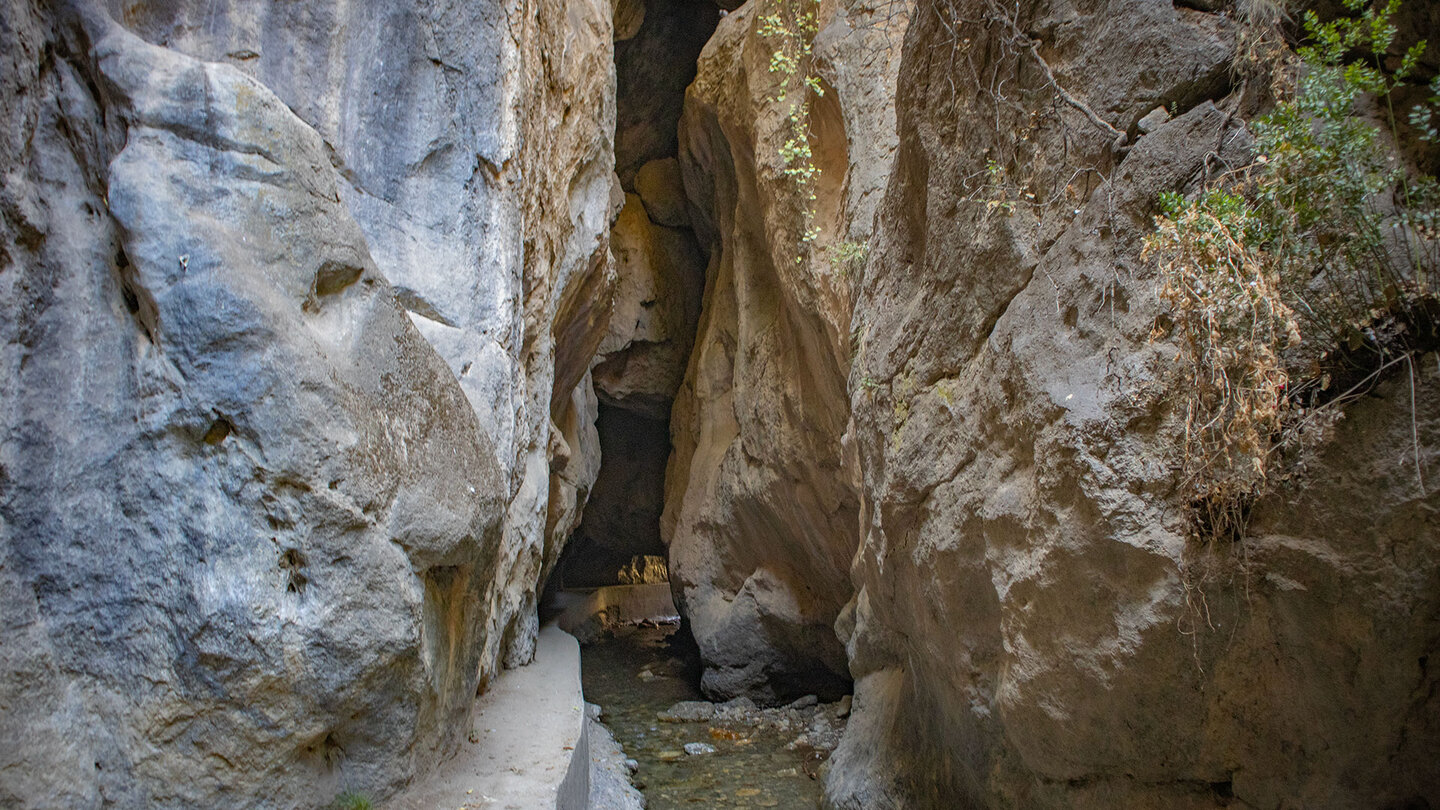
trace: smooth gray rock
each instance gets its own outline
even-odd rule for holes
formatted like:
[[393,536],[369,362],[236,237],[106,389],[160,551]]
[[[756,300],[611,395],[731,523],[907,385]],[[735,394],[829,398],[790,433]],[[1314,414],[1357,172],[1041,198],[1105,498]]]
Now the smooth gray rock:
[[631,782],[631,776],[639,766],[635,760],[626,757],[625,753],[608,728],[593,718],[587,728],[591,761],[591,782],[589,800],[590,810],[640,810],[645,807],[644,797]]
[[448,364],[474,409],[505,479],[508,512],[499,554],[512,586],[502,595],[485,657],[519,665],[528,660],[534,644],[535,583],[555,564],[598,470],[593,397],[578,390],[608,322],[608,226],[616,106],[609,1],[526,0],[513,8],[494,3],[440,4],[410,0],[285,3],[185,0],[128,7],[121,20],[149,41],[204,59],[228,63],[266,84],[324,139],[328,159],[339,176],[338,193],[359,224],[377,263],[422,334]]
[[692,723],[705,722],[714,716],[716,711],[715,704],[704,701],[681,701],[656,716],[663,722],[678,723]]
[[[608,4],[535,2],[513,18],[499,7],[413,8],[409,5],[163,3],[127,8],[124,25],[169,48],[143,42],[91,3],[4,2],[0,198],[0,364],[0,673],[0,805],[25,807],[320,807],[350,788],[380,799],[452,751],[475,694],[502,663],[523,664],[534,651],[534,591],[575,522],[598,465],[587,366],[609,321],[605,290],[613,105]],[[558,39],[570,43],[561,59],[540,55]],[[584,115],[565,113],[582,96]]]
[[[479,679],[484,626],[478,619],[503,585],[493,569],[506,491],[494,454],[449,370],[410,323],[342,204],[322,139],[263,86],[231,67],[203,63],[143,42],[96,13],[66,15],[67,36],[89,42],[90,55],[33,78],[23,100],[43,120],[30,147],[8,158],[6,196],[41,213],[30,247],[13,255],[4,275],[45,298],[9,297],[6,303],[3,538],[6,611],[22,616],[22,646],[8,633],[2,653],[10,671],[51,672],[51,683],[7,680],[4,704],[27,703],[34,692],[57,708],[35,731],[5,744],[5,794],[26,807],[93,805],[100,795],[124,806],[217,806],[301,806],[351,785],[380,793],[407,779],[412,757],[435,757],[453,744]],[[59,762],[80,758],[63,787],[40,784]],[[7,231],[25,226],[7,213]]]

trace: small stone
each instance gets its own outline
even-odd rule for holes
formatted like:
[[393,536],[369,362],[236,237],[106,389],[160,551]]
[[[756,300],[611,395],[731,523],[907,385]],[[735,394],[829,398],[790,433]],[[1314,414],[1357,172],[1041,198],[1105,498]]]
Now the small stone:
[[674,723],[703,722],[710,720],[714,716],[716,708],[713,703],[702,701],[682,701],[675,704],[665,711],[658,713],[657,718],[663,722]]
[[716,748],[710,744],[699,742],[687,743],[683,746],[685,753],[694,756],[715,753]]
[[851,695],[845,695],[835,704],[835,717],[840,718],[845,718],[849,716],[851,712],[853,699]]
[[684,752],[677,750],[664,750],[657,753],[656,758],[663,762],[674,762],[679,760],[685,755]]
[[1157,107],[1140,119],[1137,125],[1138,129],[1141,134],[1148,134],[1152,132],[1168,121],[1170,117],[1164,107]]
[[798,699],[789,704],[786,708],[794,710],[798,710],[817,705],[819,701],[817,695],[809,694]]
[[724,710],[753,711],[757,708],[753,700],[744,696],[740,696],[720,704],[719,708]]

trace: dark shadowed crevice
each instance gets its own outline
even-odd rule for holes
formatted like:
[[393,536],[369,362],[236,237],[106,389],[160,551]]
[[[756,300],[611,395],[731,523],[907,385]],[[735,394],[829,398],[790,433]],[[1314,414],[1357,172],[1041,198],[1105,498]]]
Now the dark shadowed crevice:
[[596,587],[644,579],[645,557],[664,558],[666,552],[660,538],[660,517],[663,501],[665,467],[669,454],[669,420],[601,404],[597,424],[601,442],[602,464],[579,528],[572,535],[556,575],[565,588]]
[[720,7],[713,3],[630,0],[618,3],[615,11],[617,110],[615,183],[625,199],[611,226],[611,248],[617,280],[610,326],[591,364],[599,408],[597,423],[602,463],[579,526],[569,541],[550,584],[564,588],[584,588],[667,579],[660,529],[666,467],[670,453],[669,414],[693,347],[704,284],[705,260],[691,226],[689,205],[677,162],[679,125],[686,89],[695,76],[699,55],[721,17]]
[[672,0],[632,0],[617,4],[615,53],[617,86],[616,171],[627,190],[633,188],[634,175],[648,161],[677,155],[678,149],[677,127],[687,87],[696,75],[698,56],[719,22],[720,8],[707,2],[676,2]]

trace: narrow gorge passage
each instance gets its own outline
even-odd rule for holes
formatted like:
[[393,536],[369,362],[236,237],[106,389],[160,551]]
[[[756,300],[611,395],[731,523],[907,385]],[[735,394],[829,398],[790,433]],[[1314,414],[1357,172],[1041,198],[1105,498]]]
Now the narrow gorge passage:
[[612,192],[611,251],[614,258],[613,307],[609,328],[598,349],[591,373],[597,398],[601,469],[586,501],[580,525],[570,537],[554,576],[562,587],[595,586],[666,579],[660,530],[666,464],[670,453],[670,411],[685,371],[698,322],[705,275],[704,256],[692,230],[677,155],[677,125],[699,53],[719,20],[720,9],[711,3],[674,3],[633,1],[619,4],[615,15],[616,122],[616,164]]
[[[822,795],[821,769],[838,742],[849,710],[830,677],[809,685],[802,677],[773,692],[798,693],[762,707],[747,697],[701,690],[703,664],[688,623],[635,611],[638,603],[671,586],[661,527],[672,446],[671,411],[692,362],[707,264],[713,266],[729,235],[715,233],[710,244],[700,244],[682,174],[679,133],[687,88],[695,78],[697,57],[721,16],[712,3],[631,2],[620,3],[616,13],[617,132],[616,155],[617,210],[609,233],[616,277],[612,318],[591,372],[596,394],[600,466],[578,526],[569,539],[549,585],[551,605],[593,604],[601,613],[570,629],[581,639],[584,692],[633,764],[632,778],[653,810],[691,806],[817,808]],[[821,704],[815,691],[833,701]],[[776,533],[776,544],[791,540]]]

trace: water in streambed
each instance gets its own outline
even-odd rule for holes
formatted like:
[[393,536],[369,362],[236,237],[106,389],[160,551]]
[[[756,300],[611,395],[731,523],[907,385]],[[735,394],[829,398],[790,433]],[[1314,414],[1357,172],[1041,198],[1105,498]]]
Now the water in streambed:
[[[587,701],[601,705],[603,721],[638,765],[633,779],[645,796],[649,810],[704,807],[805,809],[818,807],[822,790],[817,771],[843,729],[848,700],[841,704],[795,705],[788,708],[757,710],[745,700],[720,705],[688,704],[687,715],[707,717],[686,722],[664,722],[659,716],[681,701],[701,701],[698,653],[678,624],[655,627],[623,627],[582,649],[583,684]],[[686,754],[687,743],[713,747],[713,753]]]

